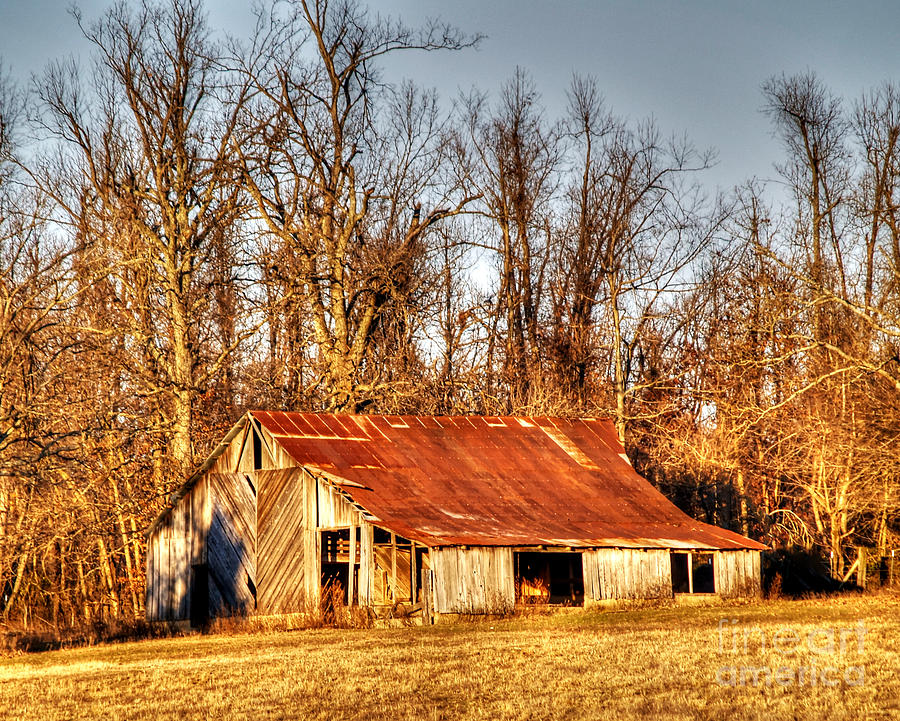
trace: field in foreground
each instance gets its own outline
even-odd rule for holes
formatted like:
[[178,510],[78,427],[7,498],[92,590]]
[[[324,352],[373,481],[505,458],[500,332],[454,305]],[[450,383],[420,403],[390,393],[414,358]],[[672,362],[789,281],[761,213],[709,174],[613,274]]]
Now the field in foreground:
[[195,636],[0,658],[0,718],[29,719],[288,719],[511,719],[698,718],[821,719],[900,718],[900,602],[887,597],[845,597],[704,607],[568,613],[471,624],[371,630],[321,630],[272,633]]

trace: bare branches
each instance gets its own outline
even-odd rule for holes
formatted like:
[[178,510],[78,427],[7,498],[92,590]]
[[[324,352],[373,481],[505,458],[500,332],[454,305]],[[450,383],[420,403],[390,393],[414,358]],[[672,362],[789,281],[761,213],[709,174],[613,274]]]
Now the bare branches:
[[[417,273],[428,250],[428,237],[438,222],[460,212],[470,201],[465,197],[451,198],[432,192],[444,158],[440,142],[444,124],[434,96],[406,85],[397,89],[381,82],[377,59],[400,50],[460,49],[478,41],[436,23],[415,31],[400,23],[374,16],[352,3],[296,3],[290,5],[290,22],[269,37],[269,63],[253,72],[254,89],[259,99],[248,127],[262,129],[248,144],[235,145],[256,211],[277,241],[279,295],[296,292],[305,316],[303,324],[287,332],[295,337],[271,339],[307,353],[299,339],[311,331],[322,370],[314,374],[324,407],[354,411],[379,384],[372,348],[377,330],[393,323],[401,323],[417,290]],[[422,210],[426,197],[433,205],[431,210]],[[295,394],[290,404],[301,402]]]

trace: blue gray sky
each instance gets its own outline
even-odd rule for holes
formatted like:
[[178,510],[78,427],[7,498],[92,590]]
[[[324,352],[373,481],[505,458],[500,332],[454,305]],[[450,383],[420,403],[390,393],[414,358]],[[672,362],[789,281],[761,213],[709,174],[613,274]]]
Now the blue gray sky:
[[[392,77],[406,76],[437,89],[447,98],[474,86],[494,93],[519,65],[531,72],[550,115],[560,115],[565,109],[565,88],[574,72],[594,76],[614,112],[635,120],[653,116],[664,133],[686,134],[698,147],[716,149],[719,165],[707,174],[708,185],[727,189],[752,177],[771,179],[780,151],[761,109],[760,85],[770,75],[813,70],[850,104],[861,93],[887,80],[900,80],[900,2],[868,0],[840,3],[823,0],[680,0],[561,0],[555,3],[526,0],[381,0],[370,7],[417,24],[428,17],[441,17],[464,30],[487,35],[479,49],[453,54],[404,54],[390,69]],[[11,75],[23,80],[56,56],[87,53],[68,11],[69,0],[0,0],[0,56]],[[248,24],[248,0],[206,0],[212,25],[238,33]],[[103,0],[80,0],[85,17],[94,18],[109,4]]]

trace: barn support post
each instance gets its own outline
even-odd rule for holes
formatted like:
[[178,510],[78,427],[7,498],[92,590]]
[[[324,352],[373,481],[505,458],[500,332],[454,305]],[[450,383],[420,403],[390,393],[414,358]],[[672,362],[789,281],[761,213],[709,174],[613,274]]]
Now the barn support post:
[[423,612],[423,622],[427,625],[432,625],[434,621],[433,586],[433,573],[431,569],[421,568],[421,575],[422,596]]
[[416,604],[416,581],[417,577],[416,564],[416,542],[411,540],[410,545],[410,596],[409,600],[411,605]]
[[352,606],[356,604],[356,580],[355,576],[356,556],[356,542],[357,526],[351,523],[349,531],[348,591],[348,606]]
[[390,593],[392,602],[397,602],[397,551],[396,534],[392,531],[390,535],[391,543],[391,566],[390,589]]

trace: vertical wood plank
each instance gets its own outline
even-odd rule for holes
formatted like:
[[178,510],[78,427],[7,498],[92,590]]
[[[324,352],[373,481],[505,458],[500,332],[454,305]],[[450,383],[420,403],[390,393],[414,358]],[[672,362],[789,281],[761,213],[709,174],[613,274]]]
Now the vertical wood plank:
[[303,496],[305,500],[303,533],[304,537],[304,547],[305,567],[304,571],[305,593],[305,604],[311,608],[317,608],[319,601],[321,581],[320,559],[317,538],[318,518],[317,507],[318,480],[304,470],[303,475],[304,484],[303,489]]
[[390,535],[391,549],[391,567],[390,586],[391,600],[396,603],[397,599],[397,551],[396,534],[392,531]]
[[423,616],[425,624],[429,625],[433,624],[434,619],[433,584],[432,580],[433,576],[433,571],[423,567],[421,571],[422,577],[422,590],[423,596],[422,600],[423,606]]
[[349,531],[349,545],[348,578],[348,606],[356,605],[356,584],[355,575],[357,548],[356,542],[357,528],[356,524],[351,524]]
[[750,593],[756,595],[760,594],[762,590],[761,567],[761,552],[757,551],[747,551],[749,558],[749,575]]
[[689,589],[689,593],[693,594],[693,579],[692,556],[692,552],[689,551],[687,554],[687,558]]
[[149,537],[146,558],[145,597],[144,603],[146,621],[155,621],[158,617],[155,601],[155,595],[154,590],[157,584],[156,567],[156,547],[158,539],[158,532]]
[[623,549],[613,549],[610,558],[611,569],[614,575],[615,581],[615,598],[620,599],[626,597],[627,586],[624,553]]
[[416,555],[416,542],[411,540],[410,565],[410,603],[415,605],[416,601],[417,572]]
[[374,574],[375,570],[374,557],[374,528],[370,523],[363,521],[361,526],[360,553],[359,594],[361,604],[370,605],[374,604]]
[[612,599],[612,579],[609,573],[608,553],[608,549],[598,549],[597,554],[598,570],[600,574],[601,588],[601,599]]

